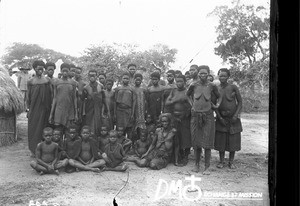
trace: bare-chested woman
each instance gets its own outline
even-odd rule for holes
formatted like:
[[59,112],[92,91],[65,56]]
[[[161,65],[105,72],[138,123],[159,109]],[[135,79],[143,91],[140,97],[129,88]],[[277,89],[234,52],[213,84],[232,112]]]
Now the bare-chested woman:
[[171,114],[169,113],[164,113],[160,115],[160,121],[162,125],[162,127],[161,128],[157,128],[155,132],[155,135],[153,135],[153,140],[151,145],[146,153],[141,156],[141,159],[135,161],[136,164],[140,167],[149,167],[152,169],[159,170],[166,167],[170,161],[172,153],[173,145],[173,141],[176,131],[176,129],[172,128],[171,125]]

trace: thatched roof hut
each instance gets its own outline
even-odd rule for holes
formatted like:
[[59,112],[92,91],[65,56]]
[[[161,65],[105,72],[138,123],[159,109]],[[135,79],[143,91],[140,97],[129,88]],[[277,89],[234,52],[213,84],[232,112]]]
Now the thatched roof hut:
[[0,67],[0,146],[4,146],[9,145],[16,141],[17,136],[16,119],[17,115],[24,111],[24,99],[20,90],[18,89],[6,70]]

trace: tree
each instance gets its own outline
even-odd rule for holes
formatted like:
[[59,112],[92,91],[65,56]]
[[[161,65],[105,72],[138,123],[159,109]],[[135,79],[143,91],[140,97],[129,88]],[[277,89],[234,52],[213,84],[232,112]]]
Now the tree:
[[213,15],[219,17],[219,23],[215,30],[218,34],[216,43],[219,45],[215,49],[215,54],[219,55],[223,60],[223,61],[231,64],[231,71],[235,80],[243,85],[252,86],[258,85],[263,91],[268,86],[269,78],[268,79],[269,67],[269,50],[268,45],[270,20],[268,16],[268,13],[265,8],[261,6],[256,7],[252,6],[239,5],[239,0],[237,4],[231,7],[225,6],[218,6],[208,15]]
[[9,69],[9,70],[15,67],[20,67],[31,68],[32,62],[38,59],[42,59],[42,60],[55,62],[59,59],[63,59],[61,60],[68,62],[74,61],[77,59],[76,58],[50,49],[46,49],[36,44],[14,43],[10,47],[6,48],[6,53],[1,59],[1,61],[4,66],[5,67]]
[[[170,64],[175,62],[175,56],[178,49],[170,48],[166,45],[161,44],[157,44],[153,46],[147,50],[141,50],[139,46],[134,44],[120,44],[116,43],[110,44],[103,43],[99,45],[95,45],[91,47],[86,49],[83,56],[78,59],[77,63],[84,68],[90,69],[94,69],[105,72],[109,76],[115,79],[119,78],[122,72],[126,70],[129,63],[133,63],[137,64],[139,70],[144,74],[145,80],[147,80],[151,72],[155,69],[154,65],[155,65],[161,68],[163,73],[170,68]],[[84,74],[88,73],[84,70]]]

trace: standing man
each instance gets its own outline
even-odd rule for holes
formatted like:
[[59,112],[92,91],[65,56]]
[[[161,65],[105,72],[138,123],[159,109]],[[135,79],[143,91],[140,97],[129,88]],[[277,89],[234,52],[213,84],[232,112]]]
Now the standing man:
[[38,143],[42,140],[43,130],[47,125],[49,116],[51,109],[51,85],[50,80],[42,75],[45,68],[45,64],[42,60],[38,60],[33,62],[32,66],[36,73],[36,75],[28,81],[27,85],[28,91],[28,96],[27,100],[28,112],[27,116],[28,118],[28,142],[29,148],[31,152],[31,156],[34,157],[36,148]]
[[24,105],[25,107],[23,108],[27,108],[26,102],[27,100],[27,83],[30,77],[30,75],[28,73],[28,69],[24,68],[20,68],[19,70],[21,71],[18,76],[18,82],[17,80],[18,85],[17,85],[18,87],[21,91],[23,95],[24,99]]

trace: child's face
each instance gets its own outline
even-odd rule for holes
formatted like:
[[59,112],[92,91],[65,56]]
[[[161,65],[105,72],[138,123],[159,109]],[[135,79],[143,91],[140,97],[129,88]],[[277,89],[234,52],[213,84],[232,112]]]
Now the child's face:
[[124,75],[122,78],[122,81],[124,85],[128,85],[129,83],[129,76],[128,75]]
[[146,132],[146,130],[141,130],[140,137],[141,141],[144,142],[145,142],[147,137]]
[[229,77],[228,76],[227,72],[223,72],[223,71],[219,73],[219,81],[222,83],[226,83]]
[[77,137],[77,133],[76,129],[72,128],[69,130],[69,137],[73,140]]
[[105,127],[101,127],[101,135],[104,136],[108,134],[107,128]]
[[104,85],[105,85],[105,80],[106,80],[104,75],[99,75],[99,77],[98,78],[100,83]]
[[110,134],[109,139],[110,144],[111,143],[115,143],[117,140],[117,135],[115,134]]
[[146,123],[151,123],[152,119],[151,120],[151,115],[147,115],[146,119]]
[[184,87],[185,83],[183,79],[184,78],[177,78],[176,81],[177,88],[181,89],[182,88]]
[[119,137],[123,136],[124,132],[124,131],[123,127],[119,127],[117,130],[118,135]]
[[169,123],[169,119],[166,117],[162,117],[161,122],[164,129],[166,129],[168,127]]
[[81,133],[81,136],[84,141],[88,140],[89,136],[90,138],[90,134],[91,134],[89,129],[83,129]]
[[44,131],[43,134],[43,138],[44,138],[46,143],[50,143],[52,140],[53,131]]
[[140,77],[136,77],[135,80],[135,84],[136,86],[140,86],[142,81],[142,80]]
[[167,81],[169,82],[173,82],[174,80],[174,75],[172,73],[168,73],[167,76]]
[[107,82],[106,85],[107,90],[111,90],[113,85],[112,84],[111,82]]
[[158,85],[159,79],[156,77],[152,77],[151,80],[153,85],[156,86]]
[[64,78],[68,78],[69,74],[69,69],[67,68],[62,68],[61,72],[62,74],[63,79]]
[[90,72],[89,75],[89,79],[91,83],[92,81],[92,83],[96,81],[97,76],[96,72]]
[[188,74],[186,74],[185,77],[187,81],[190,80],[190,75]]
[[57,130],[54,130],[52,138],[53,143],[54,142],[59,142],[61,139],[61,132]]
[[213,77],[209,75],[208,75],[207,79],[209,82],[213,82]]

